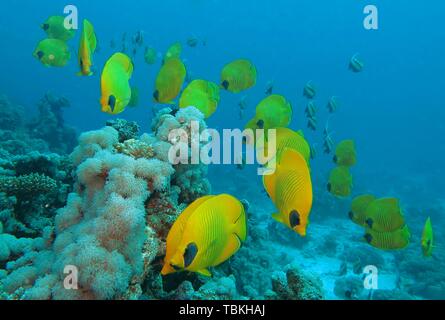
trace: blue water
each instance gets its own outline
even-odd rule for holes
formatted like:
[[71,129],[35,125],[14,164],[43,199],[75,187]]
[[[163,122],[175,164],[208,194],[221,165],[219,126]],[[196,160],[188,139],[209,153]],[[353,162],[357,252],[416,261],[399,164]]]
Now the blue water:
[[[184,57],[193,75],[217,81],[223,65],[237,57],[246,57],[254,61],[259,71],[258,86],[248,92],[251,113],[262,96],[265,84],[273,78],[276,91],[284,95],[294,104],[294,127],[305,126],[303,112],[305,101],[300,93],[307,80],[313,80],[319,89],[318,103],[322,110],[329,95],[338,95],[343,105],[331,121],[331,126],[338,140],[345,137],[353,137],[360,141],[358,145],[360,155],[369,165],[411,170],[429,170],[440,165],[445,148],[442,142],[444,108],[443,103],[444,46],[445,30],[439,27],[441,18],[440,2],[373,1],[379,9],[379,31],[366,31],[362,25],[363,17],[362,10],[368,1],[259,1],[151,1],[145,2],[128,0],[124,6],[120,1],[95,2],[79,0],[75,2],[81,17],[87,17],[94,22],[101,49],[95,59],[98,72],[112,52],[108,44],[113,38],[118,44],[123,32],[145,31],[146,43],[163,52],[175,41],[184,41],[193,34],[207,39],[208,46],[195,49],[185,47]],[[99,74],[87,79],[78,79],[75,58],[65,69],[44,69],[31,55],[37,41],[45,37],[39,26],[49,15],[62,12],[65,2],[6,1],[0,31],[4,46],[0,53],[1,88],[16,101],[32,109],[42,92],[52,90],[69,98],[73,106],[66,114],[66,121],[84,131],[101,126],[110,116],[101,113],[97,102],[99,98]],[[142,107],[125,111],[125,118],[138,120],[141,124],[148,123],[151,114],[153,83],[159,66],[146,66],[141,53],[135,62],[136,68],[132,83],[140,87]],[[210,120],[210,124],[225,127],[241,127],[244,123],[227,117],[237,109],[238,97],[224,92],[217,114]],[[357,75],[347,71],[348,59],[358,51],[366,63],[365,72]],[[74,53],[77,45],[77,39],[70,42]]]
[[[100,111],[100,70],[114,51],[109,44],[113,39],[119,48],[123,32],[130,35],[139,30],[145,31],[145,45],[153,46],[162,54],[175,40],[184,43],[192,34],[206,40],[208,45],[191,48],[184,44],[183,58],[192,76],[218,82],[221,69],[226,63],[238,58],[248,58],[256,65],[258,72],[257,85],[248,91],[237,95],[221,91],[221,101],[217,111],[207,122],[211,128],[243,128],[247,120],[254,114],[255,106],[263,98],[266,82],[274,80],[274,92],[286,96],[292,104],[294,113],[291,128],[304,129],[309,142],[318,144],[318,156],[311,166],[320,190],[324,190],[328,172],[332,167],[331,156],[322,155],[322,132],[327,121],[336,142],[349,138],[356,140],[358,163],[353,169],[355,193],[374,192],[380,196],[399,196],[407,206],[415,207],[416,212],[428,211],[428,205],[444,198],[445,182],[444,162],[445,108],[445,29],[442,25],[445,3],[437,0],[429,1],[375,0],[371,2],[379,8],[379,30],[363,29],[363,9],[370,1],[282,0],[220,0],[99,1],[75,0],[81,19],[87,18],[94,24],[101,51],[95,55],[95,76],[84,78],[76,76],[78,68],[73,57],[65,68],[44,68],[32,55],[35,45],[46,36],[39,26],[49,15],[62,14],[66,1],[4,0],[0,23],[0,38],[3,43],[0,52],[0,93],[6,94],[13,101],[24,106],[30,115],[37,113],[36,103],[46,91],[51,91],[68,98],[72,106],[65,111],[65,121],[81,132],[101,128],[111,117],[137,121],[144,131],[149,131],[153,108],[158,108],[152,100],[154,81],[161,63],[150,66],[144,62],[142,49],[134,60],[135,70],[131,83],[141,89],[140,105],[136,108],[127,108],[123,114],[113,117]],[[210,178],[215,191],[222,192],[229,186],[252,202],[272,210],[264,193],[255,198],[253,190],[261,190],[261,181],[255,174],[255,168],[246,168],[244,172],[246,182],[237,189],[237,181],[230,178],[243,172],[233,167],[210,167]],[[304,110],[307,100],[302,96],[303,87],[311,79],[319,91],[315,100],[319,110],[319,129],[314,133],[307,130]],[[348,70],[349,59],[358,52],[366,65],[362,73],[354,73]],[[331,95],[338,96],[341,102],[337,112],[330,116],[325,107]],[[243,119],[238,118],[238,101],[247,94],[248,108]],[[70,42],[74,58],[78,43],[78,35]],[[321,212],[312,219],[320,222],[326,218]],[[420,191],[403,191],[413,185]],[[341,218],[345,212],[338,212]]]

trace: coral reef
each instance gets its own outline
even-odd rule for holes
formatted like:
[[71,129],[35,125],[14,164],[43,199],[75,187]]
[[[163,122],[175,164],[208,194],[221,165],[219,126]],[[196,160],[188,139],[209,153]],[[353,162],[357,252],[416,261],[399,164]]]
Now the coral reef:
[[290,300],[320,300],[324,297],[322,284],[321,281],[314,276],[302,271],[297,265],[293,264],[286,267],[286,272],[281,271],[275,272],[272,276],[272,291],[267,294],[267,299]]
[[[3,234],[1,263],[5,263],[1,284],[5,295],[25,299],[98,299],[138,298],[143,294],[142,283],[148,283],[148,274],[159,274],[154,261],[165,253],[165,238],[168,230],[179,213],[188,203],[183,200],[203,195],[205,191],[199,183],[195,185],[188,183],[188,192],[194,196],[180,197],[184,189],[174,183],[198,176],[205,180],[201,166],[188,167],[178,173],[179,165],[174,168],[167,160],[168,149],[163,140],[159,142],[155,135],[146,135],[138,142],[133,138],[120,142],[120,132],[110,126],[97,131],[87,132],[79,136],[79,145],[69,157],[75,169],[74,191],[69,194],[66,206],[58,210],[54,218],[54,232],[42,232],[42,236],[34,239],[18,238],[7,233]],[[63,285],[65,266],[76,266],[79,275],[78,290],[66,290]],[[23,179],[28,176],[51,179],[58,170],[47,168],[44,173],[30,173],[26,175],[4,177],[8,182]],[[203,117],[193,109],[184,109],[180,116],[187,120],[179,126],[189,127],[190,120],[202,121]],[[154,145],[145,158],[142,152],[123,152],[121,146],[138,145],[142,151],[147,146]],[[205,296],[229,294],[237,289],[233,286],[229,286],[228,292],[212,293],[212,289],[207,286],[201,294]],[[7,209],[15,204],[9,197],[11,188],[7,189],[1,201]],[[25,173],[22,167],[33,168],[23,164],[24,159],[15,162],[19,173]],[[33,158],[35,162],[53,163],[36,154]],[[24,243],[19,250],[14,249],[13,242]],[[15,166],[4,166],[13,172]],[[125,122],[120,121],[121,128],[126,128]],[[199,170],[199,174],[192,174],[193,170]],[[187,179],[180,176],[187,173]],[[171,129],[164,125],[165,130]],[[36,242],[41,245],[32,245]]]
[[364,299],[364,294],[365,292],[363,284],[363,280],[360,276],[354,275],[348,275],[343,277],[338,278],[335,282],[334,292],[337,297],[343,299],[349,300],[353,300]]
[[272,251],[270,245],[270,232],[267,224],[262,224],[261,220],[253,213],[249,211],[249,217],[248,226],[249,234],[247,240],[244,245],[240,250],[228,263],[227,274],[232,274],[235,276],[240,293],[241,294],[251,299],[264,298],[265,293],[272,288],[271,274],[275,271],[281,269],[286,263],[290,263],[290,257],[283,253]]
[[[178,137],[168,137],[173,129],[181,130],[186,133],[189,140],[192,136],[191,129],[191,120],[196,121],[199,125],[199,131],[200,133],[208,127],[204,121],[204,115],[194,107],[190,107],[176,112],[173,109],[167,108],[160,110],[152,122],[152,130],[156,139],[161,142],[153,145],[155,151],[163,160],[167,160],[168,154],[168,150]],[[175,174],[172,178],[172,183],[180,188],[179,201],[181,202],[190,203],[200,196],[211,192],[211,187],[209,182],[206,177],[207,175],[207,167],[199,164],[182,164],[180,163],[174,166],[175,170]],[[151,140],[147,135],[145,138],[146,142]]]
[[[397,254],[395,261],[399,271],[399,290],[403,291],[410,295],[420,298],[427,299],[444,299],[445,295],[445,279],[443,273],[445,266],[445,250],[440,247],[435,248],[435,251],[432,258],[426,258],[420,255],[420,248],[414,247],[409,247],[408,249]],[[420,242],[420,239],[416,239],[412,241]]]
[[61,154],[68,154],[76,144],[76,131],[64,123],[63,114],[63,108],[69,107],[70,105],[69,101],[65,98],[56,96],[47,92],[37,105],[39,113],[37,117],[30,122],[27,126],[29,129],[30,133],[34,138],[41,139],[47,142],[51,151]]
[[[322,230],[323,242],[309,236],[309,244],[288,230],[279,229],[280,225],[263,218],[261,204],[242,200],[249,209],[249,236],[241,249],[229,260],[212,270],[213,277],[209,278],[193,273],[182,272],[162,277],[160,273],[165,253],[165,241],[170,227],[187,205],[196,199],[211,192],[206,165],[185,163],[170,164],[169,151],[179,137],[171,135],[173,128],[190,138],[193,120],[198,122],[200,132],[206,128],[203,114],[193,107],[177,110],[167,108],[159,111],[152,121],[152,132],[139,135],[139,125],[120,119],[109,121],[105,127],[99,130],[82,133],[78,139],[78,144],[69,155],[64,155],[69,148],[60,141],[65,128],[60,110],[68,105],[65,100],[46,95],[39,105],[41,122],[48,130],[41,129],[37,120],[28,125],[21,124],[25,143],[18,149],[0,149],[0,299],[283,299],[322,299],[326,296],[322,284],[315,274],[303,272],[304,265],[295,263],[295,252],[304,247],[311,258],[318,250],[327,255],[338,256],[341,247],[334,235]],[[75,267],[78,277],[77,290],[65,289],[66,266]],[[8,131],[12,141],[4,146],[15,146],[20,139],[15,132]],[[15,116],[11,110],[9,118],[20,123],[23,115]],[[42,148],[27,145],[28,141],[41,142]],[[187,157],[190,157],[191,144],[189,140]],[[277,238],[283,243],[275,246]],[[249,196],[257,197],[253,191]],[[40,132],[33,136],[33,130]]]
[[128,140],[133,140],[137,139],[140,128],[138,124],[136,122],[130,121],[132,122],[122,119],[114,119],[116,120],[111,120],[107,121],[106,125],[110,127],[113,127],[119,133],[119,137],[118,139],[120,143],[122,143]]
[[56,210],[66,203],[67,194],[71,191],[73,182],[71,175],[72,168],[66,156],[60,156],[56,154],[42,154],[38,152],[31,152],[25,155],[12,156],[0,163],[0,220],[4,227],[4,231],[16,236],[35,237],[41,236],[45,227],[52,226]]
[[35,118],[30,120],[26,119],[24,108],[11,102],[6,96],[0,96],[0,134],[3,138],[0,142],[0,159],[7,159],[16,155],[25,155],[29,153],[37,151],[42,153],[53,152],[63,155],[67,154],[71,152],[76,143],[76,134],[75,130],[64,123],[63,116],[63,108],[68,107],[69,103],[67,99],[63,98],[47,93],[38,104],[38,114]]
[[384,258],[380,255],[378,250],[374,248],[362,245],[353,245],[345,244],[342,254],[340,254],[341,259],[351,264],[354,273],[361,274],[364,267],[368,265],[373,265],[380,269],[385,266],[385,262]]
[[23,126],[24,111],[23,107],[18,105],[14,105],[10,102],[6,96],[0,96],[0,128],[3,130],[7,130],[12,131]]
[[38,151],[45,152],[49,150],[47,143],[44,140],[32,137],[25,125],[24,108],[11,102],[6,96],[0,96],[0,135],[2,138],[0,141],[0,158],[3,160],[8,159],[12,156],[22,154],[26,154],[33,151]]
[[134,139],[130,139],[120,143],[119,143],[114,146],[117,152],[130,156],[137,159],[140,158],[153,158],[155,155],[154,148],[146,143],[142,141]]
[[32,174],[15,177],[0,177],[0,193],[4,193],[8,195],[14,195],[24,197],[32,197],[39,194],[44,193],[50,193],[54,192],[57,187],[57,185],[55,181],[47,176],[36,173],[32,173]]

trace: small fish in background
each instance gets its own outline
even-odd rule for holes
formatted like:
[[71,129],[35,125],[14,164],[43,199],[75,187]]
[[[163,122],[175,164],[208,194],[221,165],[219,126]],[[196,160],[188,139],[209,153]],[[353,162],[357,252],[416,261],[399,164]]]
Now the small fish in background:
[[50,16],[40,27],[46,32],[48,39],[57,39],[65,42],[68,41],[74,37],[76,33],[74,29],[66,29],[64,24],[65,20],[65,16]]
[[110,47],[111,49],[115,49],[116,48],[116,44],[113,38],[111,41],[110,39]]
[[197,47],[199,43],[199,39],[195,36],[190,36],[192,37],[188,38],[186,42],[189,47],[193,48]]
[[263,176],[263,185],[273,203],[279,212],[272,215],[275,220],[285,225],[303,237],[305,236],[313,201],[312,184],[309,168],[305,159],[300,153],[294,150],[286,148],[282,153],[282,156],[277,161],[275,170],[273,174]]
[[244,169],[247,163],[246,159],[246,155],[245,151],[242,151],[241,155],[239,155],[240,161],[238,162],[241,162],[236,164],[237,169],[242,170]]
[[34,51],[33,56],[41,62],[44,66],[49,67],[63,67],[67,64],[71,57],[71,54],[68,46],[66,42],[58,39],[45,39],[40,42],[39,43]]
[[145,61],[148,65],[152,65],[156,63],[157,58],[157,54],[156,50],[152,47],[146,47],[144,55],[144,59]]
[[179,108],[185,108],[190,106],[194,106],[204,114],[205,118],[209,118],[216,110],[220,99],[220,90],[218,85],[212,82],[204,80],[199,79],[197,80],[193,80],[183,91],[179,100]]
[[144,43],[144,32],[140,30],[133,35],[132,39],[132,43],[136,46],[142,47]]
[[165,61],[160,70],[156,78],[155,85],[155,90],[153,94],[154,100],[159,103],[174,104],[174,100],[179,94],[184,83],[185,78],[187,73],[186,68],[184,64],[180,59],[176,58],[170,58]]
[[309,99],[313,99],[316,95],[317,92],[315,87],[312,82],[313,81],[308,81],[310,82],[307,82],[304,88],[303,93],[304,96]]
[[351,167],[355,165],[357,160],[356,159],[356,155],[355,144],[353,140],[344,140],[339,143],[336,148],[334,157],[333,158],[333,162],[338,165],[341,165]]
[[113,114],[118,114],[124,111],[126,106],[128,105],[131,100],[132,93],[129,81],[132,76],[133,70],[134,68],[131,59],[126,55],[119,52],[110,57],[106,63],[102,72],[101,79],[101,97],[100,101],[102,108],[102,112]]
[[310,156],[311,160],[317,159],[316,158],[318,153],[317,149],[317,145],[315,144],[314,144],[310,146]]
[[238,251],[247,237],[247,214],[243,204],[236,198],[227,194],[223,194],[215,196],[204,196],[194,201],[180,214],[168,233],[166,244],[166,253],[161,274],[166,275],[181,271],[187,271],[196,272],[202,275],[211,277],[211,273],[207,268],[217,266],[226,261]]
[[351,194],[353,185],[353,181],[352,176],[348,167],[342,166],[338,166],[333,169],[330,174],[329,179],[327,186],[327,190],[333,195],[337,197],[349,197]]
[[374,230],[367,229],[364,237],[367,243],[371,245],[376,248],[384,250],[395,250],[402,249],[408,246],[410,239],[411,235],[407,225],[402,226],[404,227],[391,232],[378,232]]
[[138,53],[137,48],[138,47],[133,47],[132,52],[133,59],[134,58],[137,56],[137,51]]
[[402,213],[399,200],[395,198],[382,198],[373,201],[369,205],[366,210],[366,217],[365,222],[368,227],[374,231],[379,232],[392,232],[403,227],[405,224],[405,220]]
[[432,223],[430,217],[428,217],[425,223],[424,228],[422,233],[421,244],[422,251],[424,256],[427,257],[431,257],[433,252],[434,244],[433,232]]
[[323,132],[324,139],[323,143],[324,153],[327,154],[331,154],[334,148],[334,143],[332,138],[332,134],[329,129],[328,123],[327,121],[325,128]]
[[354,198],[351,204],[351,210],[348,215],[351,220],[356,224],[360,226],[365,227],[367,226],[366,221],[367,217],[366,216],[366,211],[369,206],[372,202],[376,200],[375,196],[368,194],[363,194],[365,195],[356,196],[358,197]]
[[247,97],[245,94],[244,97],[243,95],[238,103],[239,111],[239,118],[241,121],[244,117],[244,114],[247,107],[248,107],[247,101]]
[[364,67],[364,64],[360,59],[357,53],[350,59],[349,65],[349,69],[353,71],[354,73],[358,73],[362,71]]
[[226,90],[233,93],[238,93],[242,91],[246,90],[252,87],[256,84],[257,78],[257,72],[256,68],[251,61],[242,59],[236,60],[226,65],[223,69],[221,73],[221,87]]
[[97,47],[97,40],[93,25],[87,19],[83,19],[83,27],[81,35],[80,44],[79,42],[78,61],[80,72],[77,74],[80,76],[89,76],[93,75],[92,69],[93,63],[93,56],[96,51]]
[[309,118],[315,118],[317,113],[317,108],[315,102],[311,101],[309,101],[306,107],[305,112],[306,116]]
[[122,35],[121,40],[121,52],[125,54],[127,54],[128,49],[127,38],[127,34],[125,31]]
[[334,146],[333,140],[332,140],[331,136],[326,136],[324,139],[323,145],[324,153],[327,154],[331,154]]
[[315,117],[309,117],[308,120],[307,127],[312,130],[315,131],[317,130],[317,118]]
[[356,257],[352,263],[352,270],[353,274],[357,275],[362,274],[363,270],[363,263],[361,258],[360,257]]
[[337,111],[338,107],[338,101],[337,97],[333,96],[329,99],[327,106],[328,111],[331,113],[335,113]]
[[272,81],[268,81],[268,83],[266,85],[265,93],[266,95],[270,95],[273,94],[274,86],[274,82]]

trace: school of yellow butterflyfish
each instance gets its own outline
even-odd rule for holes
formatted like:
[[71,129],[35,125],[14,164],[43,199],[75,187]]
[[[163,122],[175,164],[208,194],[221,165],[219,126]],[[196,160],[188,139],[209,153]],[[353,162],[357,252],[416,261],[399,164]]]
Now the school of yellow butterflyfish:
[[[264,188],[277,210],[271,217],[302,236],[306,236],[313,200],[313,193],[310,164],[315,151],[305,138],[301,130],[295,131],[288,127],[291,123],[293,112],[291,104],[284,96],[272,93],[274,84],[269,83],[266,92],[267,96],[257,105],[255,116],[245,124],[248,129],[276,130],[276,143],[275,154],[267,156],[276,160],[276,167],[272,174],[263,176]],[[210,276],[209,267],[215,267],[227,260],[238,251],[247,236],[247,212],[241,201],[228,194],[203,196],[189,205],[178,217],[171,228],[166,239],[167,248],[162,271],[163,275],[186,270]],[[187,76],[187,68],[181,59],[182,45],[176,41],[166,52],[154,84],[153,98],[157,103],[174,104],[177,98],[180,109],[193,105],[208,118],[214,114],[220,101],[220,89],[236,94],[255,86],[257,81],[257,69],[249,59],[239,59],[226,64],[222,69],[219,85],[211,81],[200,79],[193,80],[183,89]],[[362,195],[353,199],[349,216],[352,221],[365,229],[364,240],[378,249],[403,249],[409,244],[410,232],[405,222],[399,200],[394,198],[376,198],[372,195]],[[139,89],[130,85],[134,67],[132,59],[123,52],[116,52],[107,61],[102,70],[100,81],[101,94],[100,103],[102,113],[121,114],[127,106],[137,106],[139,98]],[[75,36],[75,31],[65,29],[63,16],[51,16],[41,26],[48,37],[38,43],[33,55],[46,67],[64,67],[71,57],[67,42]],[[353,186],[351,167],[357,163],[354,140],[344,140],[337,145],[333,159],[336,166],[329,175],[327,189],[333,196],[341,198],[350,197]],[[79,76],[93,76],[93,57],[97,48],[97,40],[93,24],[84,18],[81,32],[78,53]],[[316,89],[312,82],[307,82],[302,94],[310,100],[305,111],[310,129],[317,130],[316,106],[312,100],[316,94]],[[421,240],[421,246],[424,256],[431,257],[433,249],[433,233],[431,219],[427,218]],[[144,55],[145,62],[150,65],[156,63],[157,53],[153,47],[146,47]],[[329,131],[325,128],[324,152],[329,154],[334,147]],[[338,106],[338,101],[332,96],[327,105],[329,112],[334,113]],[[141,46],[143,40],[142,33],[138,33],[134,41]],[[196,46],[198,40],[186,42],[192,47]],[[255,140],[246,142],[255,145]],[[355,68],[354,72],[362,71]]]

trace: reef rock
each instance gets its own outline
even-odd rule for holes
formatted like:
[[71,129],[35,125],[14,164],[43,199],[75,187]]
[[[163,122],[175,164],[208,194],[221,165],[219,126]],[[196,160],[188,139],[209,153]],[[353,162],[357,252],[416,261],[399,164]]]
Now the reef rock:
[[322,282],[313,275],[302,271],[297,265],[293,264],[286,267],[286,272],[279,271],[274,273],[272,276],[272,292],[269,293],[269,298],[272,298],[280,300],[320,300],[324,298]]

